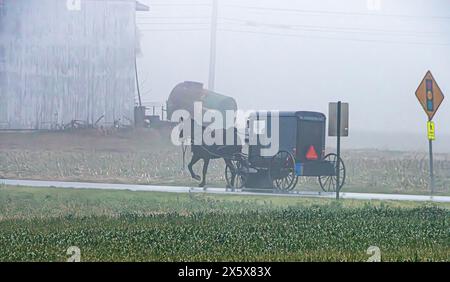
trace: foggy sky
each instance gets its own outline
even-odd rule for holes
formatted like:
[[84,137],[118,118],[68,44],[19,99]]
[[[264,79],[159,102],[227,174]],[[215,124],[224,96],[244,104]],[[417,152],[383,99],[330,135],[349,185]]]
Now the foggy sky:
[[[431,70],[441,89],[447,97],[436,116],[437,145],[450,143],[450,20],[450,0],[381,0],[381,10],[370,10],[366,0],[347,0],[343,1],[323,0],[308,1],[290,0],[219,0],[219,25],[217,40],[216,91],[234,97],[241,109],[311,110],[328,113],[328,102],[339,100],[350,103],[350,131],[364,132],[406,133],[426,136],[426,116],[415,97],[414,93],[427,70]],[[150,12],[139,13],[137,17],[138,26],[141,30],[142,55],[138,62],[144,96],[144,101],[163,102],[177,83],[187,80],[201,81],[208,85],[211,0],[168,0],[144,1],[150,8]]]

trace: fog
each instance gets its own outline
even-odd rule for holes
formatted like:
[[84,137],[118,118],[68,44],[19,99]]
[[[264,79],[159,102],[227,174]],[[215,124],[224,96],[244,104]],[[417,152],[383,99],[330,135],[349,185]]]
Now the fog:
[[[381,142],[362,146],[400,149],[409,142],[414,147],[426,149],[426,117],[414,94],[427,70],[431,70],[444,94],[450,92],[450,2],[445,0],[381,0],[378,7],[377,0],[314,1],[260,0],[219,0],[215,91],[235,97],[240,109],[312,110],[327,113],[328,102],[340,100],[350,103],[350,131],[369,140],[372,132],[387,137]],[[142,54],[139,58],[139,71],[143,84],[144,102],[164,102],[176,83],[187,80],[201,81],[207,85],[209,68],[211,0],[165,1],[141,1],[150,6],[150,12],[138,14],[137,21],[141,34]],[[435,118],[437,134],[436,147],[447,150],[450,142],[450,102],[445,100]],[[351,142],[351,136],[348,141],[358,147],[358,142]]]

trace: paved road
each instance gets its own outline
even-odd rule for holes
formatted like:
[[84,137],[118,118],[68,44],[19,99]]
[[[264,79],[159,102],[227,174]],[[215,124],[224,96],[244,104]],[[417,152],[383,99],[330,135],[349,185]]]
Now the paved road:
[[[145,185],[123,184],[94,183],[78,182],[44,181],[26,180],[0,179],[0,184],[11,185],[35,187],[44,187],[82,189],[126,190],[133,191],[165,192],[176,193],[203,193],[216,194],[239,195],[256,195],[269,196],[298,197],[334,198],[336,193],[312,192],[278,193],[266,192],[260,193],[244,191],[228,192],[223,188],[207,188],[205,192],[202,188],[171,186],[157,186]],[[385,200],[408,201],[450,202],[450,197],[444,196],[412,195],[384,194],[360,193],[352,193],[342,192],[339,197],[346,199],[367,200]]]

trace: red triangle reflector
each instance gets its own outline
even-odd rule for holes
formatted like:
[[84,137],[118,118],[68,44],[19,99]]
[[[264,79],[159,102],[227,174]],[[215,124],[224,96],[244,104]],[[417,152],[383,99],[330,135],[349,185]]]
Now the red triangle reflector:
[[306,155],[306,159],[309,160],[316,160],[318,159],[318,155],[314,147],[314,146],[311,145],[309,148],[309,149]]

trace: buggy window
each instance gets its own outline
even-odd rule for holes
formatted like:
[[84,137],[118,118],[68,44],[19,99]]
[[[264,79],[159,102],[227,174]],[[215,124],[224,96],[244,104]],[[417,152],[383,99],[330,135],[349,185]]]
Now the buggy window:
[[297,124],[298,118],[296,117],[280,117],[279,132],[279,151],[284,150],[290,152],[291,154],[296,147],[297,135]]

